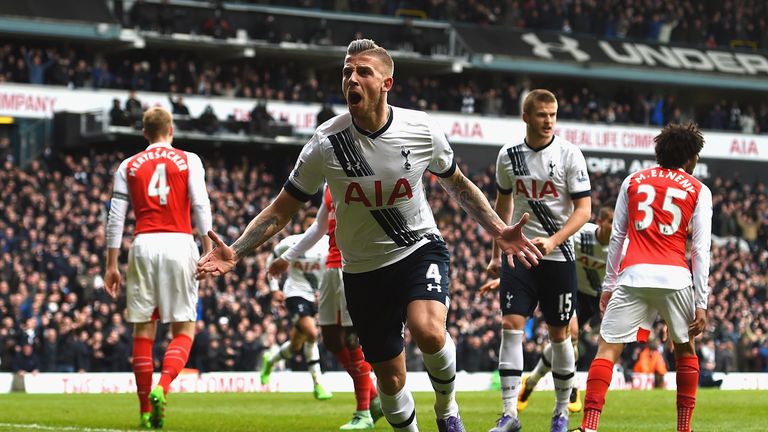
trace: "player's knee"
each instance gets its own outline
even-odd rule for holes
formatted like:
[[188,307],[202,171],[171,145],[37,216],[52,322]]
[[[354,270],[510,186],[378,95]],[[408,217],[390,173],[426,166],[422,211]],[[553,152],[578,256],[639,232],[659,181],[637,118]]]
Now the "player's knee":
[[412,332],[418,346],[421,351],[430,354],[438,352],[445,344],[445,329],[429,329],[416,333]]
[[377,369],[376,374],[378,386],[386,395],[396,395],[405,385],[405,377],[406,379],[405,371],[398,371],[387,368],[386,370]]
[[568,326],[559,327],[555,327],[551,326],[549,328],[549,334],[550,340],[557,343],[562,342],[568,337]]
[[347,349],[352,350],[356,349],[360,346],[359,341],[357,334],[353,331],[347,331],[343,337],[344,345]]
[[502,318],[502,328],[505,330],[523,330],[525,326],[526,321],[525,317],[517,315],[504,315]]

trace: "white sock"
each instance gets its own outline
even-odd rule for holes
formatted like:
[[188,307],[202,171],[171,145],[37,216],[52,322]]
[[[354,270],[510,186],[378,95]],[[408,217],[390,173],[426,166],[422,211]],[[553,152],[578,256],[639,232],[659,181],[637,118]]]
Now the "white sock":
[[443,419],[453,415],[454,416],[458,415],[458,405],[455,399],[455,392],[454,388],[456,371],[456,345],[447,331],[445,343],[441,350],[434,354],[423,353],[423,361],[425,366],[436,396],[435,408],[435,412],[438,419]]
[[554,414],[561,414],[568,415],[567,407],[574,381],[575,371],[575,362],[573,348],[570,337],[561,342],[551,342],[552,350],[552,372],[556,395],[556,401]]
[[415,409],[415,402],[410,392],[404,387],[395,395],[391,396],[384,393],[377,384],[377,388],[381,403],[382,410],[387,420],[395,431],[418,432]]
[[291,349],[291,345],[290,340],[285,342],[281,345],[279,350],[274,353],[271,358],[270,361],[273,365],[282,360],[287,360],[293,357],[293,353]]
[[504,414],[517,418],[517,399],[519,391],[523,366],[523,331],[503,329],[500,353],[499,358],[499,369],[502,393],[503,409]]
[[540,379],[548,373],[551,369],[552,349],[551,344],[547,343],[544,348],[541,356],[532,372],[528,377],[526,383],[526,387],[532,389],[536,386]]
[[309,373],[310,373],[313,381],[316,385],[318,382],[318,377],[321,373],[320,361],[320,357],[317,342],[305,342],[303,346],[303,350]]

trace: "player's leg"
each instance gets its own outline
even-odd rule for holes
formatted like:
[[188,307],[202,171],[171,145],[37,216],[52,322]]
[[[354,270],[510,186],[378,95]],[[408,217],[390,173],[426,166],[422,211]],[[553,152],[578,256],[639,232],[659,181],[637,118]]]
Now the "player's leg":
[[156,333],[156,325],[154,321],[139,323],[134,323],[133,354],[133,368],[137,389],[137,393],[140,404],[140,422],[139,427],[145,429],[153,428],[150,419],[151,407],[149,396],[152,386],[153,364],[153,346]]
[[399,293],[403,285],[399,271],[399,262],[373,271],[354,274],[344,273],[344,290],[350,316],[353,322],[366,358],[372,365],[377,377],[378,392],[382,409],[387,420],[395,431],[418,431],[414,400],[410,392],[405,386],[405,366],[404,343],[402,334],[405,312],[404,306],[399,303]]
[[[344,300],[342,276],[340,268],[328,268],[325,272],[319,287],[318,319],[325,348],[334,355],[337,361],[349,374],[353,381],[354,388],[357,405],[351,420],[339,428],[343,430],[372,429],[374,421],[369,411],[370,406],[370,391],[373,386],[370,376],[371,366],[363,362],[366,367],[362,367],[353,361],[351,353],[345,343],[346,330],[350,330],[356,349],[360,351],[360,355],[362,359],[362,352],[357,341],[357,337],[351,327],[352,323],[346,310],[346,301]],[[350,327],[349,329],[341,327],[343,323]]]
[[677,431],[684,432],[690,432],[692,415],[695,407],[697,388],[700,373],[699,364],[694,345],[688,334],[688,327],[694,320],[695,313],[694,294],[692,286],[684,289],[675,291],[659,289],[655,298],[657,307],[662,318],[666,321],[668,330],[675,347],[677,394]]
[[[576,314],[572,318],[569,326],[569,330],[571,335],[571,339],[574,352],[574,357],[576,364],[578,364],[579,358],[579,339],[580,333],[579,320]],[[578,384],[574,379],[571,393],[569,398],[568,409],[570,413],[574,413],[579,412],[584,408],[580,396],[580,392]]]
[[612,379],[614,364],[619,358],[625,344],[636,341],[639,334],[643,334],[643,326],[648,320],[648,316],[656,316],[656,311],[646,300],[641,289],[636,289],[620,286],[612,295],[605,312],[601,327],[598,351],[589,369],[584,405],[584,414],[581,425],[582,429],[586,431],[596,431],[605,402],[606,395]]
[[547,324],[552,353],[551,365],[556,397],[551,426],[551,432],[563,432],[567,430],[569,410],[568,410],[575,374],[575,356],[571,336],[568,330],[572,320],[576,299],[576,267],[574,262],[543,261],[533,274],[539,300],[539,306]]
[[532,315],[538,302],[531,273],[536,269],[527,269],[515,258],[515,268],[509,266],[507,259],[503,255],[500,285],[500,298],[502,317],[501,344],[499,355],[499,370],[501,385],[503,411],[495,426],[491,431],[500,432],[517,431],[521,430],[517,409],[518,397],[521,391],[521,382],[523,366],[523,341],[525,324],[528,316]]
[[161,376],[158,385],[154,387],[149,396],[150,402],[152,406],[152,417],[154,428],[162,428],[164,424],[166,401],[168,393],[170,389],[170,385],[187,363],[195,332],[195,321],[188,321],[186,322],[175,322],[171,324],[171,330],[173,339],[166,350],[163,361]]
[[290,359],[302,349],[305,340],[305,336],[297,326],[297,322],[301,319],[302,316],[307,316],[309,312],[307,305],[309,302],[302,298],[293,296],[295,297],[288,297],[285,301],[285,305],[292,320],[293,326],[290,331],[289,339],[281,344],[276,351],[265,351],[262,358],[262,366],[260,374],[261,385],[268,385],[270,380],[272,368],[276,364],[282,361]]
[[450,258],[446,245],[441,241],[427,244],[418,250],[405,261],[402,274],[405,278],[407,290],[403,292],[405,297],[400,301],[407,305],[407,323],[410,333],[423,355],[423,361],[435,394],[436,401],[434,406],[438,430],[455,432],[464,431],[464,427],[459,415],[459,409],[455,396],[456,356],[456,346],[446,328],[450,285],[449,264]]
[[310,309],[311,315],[301,316],[294,326],[298,333],[303,336],[303,352],[307,367],[313,382],[314,394],[315,398],[319,400],[326,400],[332,398],[332,393],[325,390],[320,381],[322,373],[320,362],[319,348],[317,342],[319,332],[316,325],[314,316],[317,311],[312,303],[306,306]]

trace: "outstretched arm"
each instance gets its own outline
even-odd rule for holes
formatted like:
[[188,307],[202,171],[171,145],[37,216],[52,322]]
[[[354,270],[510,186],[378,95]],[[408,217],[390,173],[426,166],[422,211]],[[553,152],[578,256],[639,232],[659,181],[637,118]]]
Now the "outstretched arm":
[[519,222],[511,226],[507,226],[494,210],[480,189],[467,178],[457,167],[455,171],[451,176],[443,178],[439,176],[439,182],[443,187],[459,204],[465,211],[493,236],[501,249],[506,252],[512,266],[512,256],[516,256],[527,267],[538,264],[538,259],[542,257],[540,252],[522,233],[522,227],[527,221],[527,214],[523,216]]
[[203,278],[207,273],[216,276],[226,273],[232,269],[241,258],[252,253],[261,245],[275,234],[284,228],[294,214],[304,205],[303,201],[298,200],[283,189],[275,200],[252,220],[241,235],[231,246],[227,246],[212,230],[208,233],[216,247],[213,251],[203,257],[198,263],[198,277]]

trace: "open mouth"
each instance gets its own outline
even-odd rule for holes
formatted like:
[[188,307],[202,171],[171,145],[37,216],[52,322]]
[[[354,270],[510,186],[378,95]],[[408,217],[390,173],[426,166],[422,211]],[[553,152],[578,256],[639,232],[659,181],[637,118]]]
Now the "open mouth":
[[362,101],[362,97],[360,94],[356,93],[350,92],[347,97],[349,105],[354,105]]

